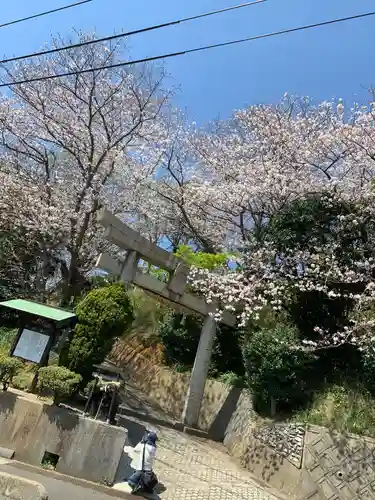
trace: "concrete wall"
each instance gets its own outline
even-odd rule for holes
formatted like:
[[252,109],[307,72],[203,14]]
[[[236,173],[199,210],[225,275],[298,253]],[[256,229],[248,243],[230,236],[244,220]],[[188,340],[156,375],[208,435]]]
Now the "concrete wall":
[[60,456],[56,469],[58,472],[96,482],[110,484],[114,481],[117,470],[127,438],[127,432],[125,428],[110,426],[102,422],[81,417],[77,414],[66,409],[44,404],[40,401],[25,397],[21,397],[11,392],[2,392],[0,396],[0,446],[14,450],[16,460],[39,466],[46,451]]
[[[297,446],[290,444],[297,431],[294,425],[290,430],[289,425],[274,425],[258,418],[253,409],[251,397],[247,391],[242,391],[241,395],[225,431],[225,436],[223,442],[229,453],[240,461],[241,465],[257,477],[279,491],[285,494],[291,499],[302,499],[301,492],[315,494],[317,489],[315,485],[301,468],[303,456],[304,434]],[[320,497],[310,497],[316,500]],[[302,430],[299,429],[299,437]]]

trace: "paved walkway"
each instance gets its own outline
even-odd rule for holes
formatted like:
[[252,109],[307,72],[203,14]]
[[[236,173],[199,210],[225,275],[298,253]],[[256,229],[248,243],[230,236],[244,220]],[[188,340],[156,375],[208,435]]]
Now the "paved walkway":
[[[139,417],[131,416],[122,416],[119,423],[128,429],[129,435],[130,447],[126,448],[125,462],[119,470],[118,480],[128,476],[134,463],[129,460],[129,456],[134,459],[135,455],[132,448],[138,443],[146,429],[155,430],[158,434],[159,438],[155,471],[162,486],[155,499],[170,500],[278,500],[265,486],[260,486],[248,472],[240,467],[227,453],[222,445],[186,435],[171,428],[149,422],[149,417],[169,419],[156,405],[154,412],[152,402],[138,391],[133,385],[127,383],[125,407],[134,411],[138,409],[144,414]],[[125,485],[117,484],[118,488],[124,491],[129,491]]]

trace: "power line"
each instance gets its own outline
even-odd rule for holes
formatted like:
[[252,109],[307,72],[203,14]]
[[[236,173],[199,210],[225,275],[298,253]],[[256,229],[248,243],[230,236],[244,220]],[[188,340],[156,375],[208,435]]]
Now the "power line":
[[0,28],[3,28],[30,20],[45,16],[50,14],[55,13],[75,7],[84,4],[91,2],[95,0],[83,0],[70,4],[51,10],[43,12],[26,17],[14,20],[1,24],[0,23]]
[[70,49],[82,47],[93,44],[110,41],[160,29],[176,25],[203,18],[220,14],[227,12],[244,8],[265,2],[267,0],[256,0],[222,9],[208,12],[164,23],[135,30],[88,41],[76,43],[61,47],[41,51],[27,54],[6,59],[0,60],[0,64],[3,64],[45,55],[51,54]]
[[131,61],[126,61],[109,65],[69,72],[53,75],[49,75],[42,77],[31,78],[7,83],[0,84],[0,88],[5,87],[12,87],[12,86],[64,77],[104,70],[122,67],[164,59],[176,57],[201,51],[233,45],[281,35],[305,30],[333,24],[373,16],[375,15],[375,11],[342,18],[341,18],[303,26],[269,33],[215,44],[208,45],[182,51],[149,57]]

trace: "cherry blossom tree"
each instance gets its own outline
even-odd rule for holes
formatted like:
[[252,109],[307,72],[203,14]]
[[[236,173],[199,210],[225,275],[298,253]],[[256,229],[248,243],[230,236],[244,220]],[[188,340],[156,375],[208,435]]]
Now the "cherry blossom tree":
[[146,179],[139,186],[141,195],[139,199],[144,201],[142,208],[142,212],[150,223],[156,227],[162,227],[164,231],[164,240],[168,240],[173,251],[177,249],[180,244],[192,244],[197,248],[206,252],[215,253],[219,248],[216,232],[212,227],[211,220],[207,219],[206,207],[202,208],[196,199],[192,186],[204,184],[205,180],[202,175],[195,183],[194,181],[199,165],[191,140],[194,131],[193,126],[188,124],[185,117],[180,114],[174,122],[173,135],[170,146],[161,159],[157,175]]
[[[192,285],[198,290],[205,293],[207,300],[221,304],[217,314],[219,320],[223,308],[238,314],[240,324],[244,326],[251,318],[256,320],[263,309],[270,306],[277,312],[300,292],[317,291],[332,300],[340,298],[351,301],[350,320],[343,330],[325,331],[317,324],[315,330],[322,336],[309,344],[312,349],[350,342],[365,350],[372,346],[374,321],[367,313],[374,305],[375,276],[372,222],[375,208],[373,187],[375,150],[374,107],[354,108],[346,113],[341,101],[313,106],[306,100],[293,100],[287,97],[279,107],[257,106],[236,112],[230,121],[218,124],[213,132],[196,132],[190,139],[198,166],[184,190],[196,212],[200,211],[209,230],[206,234],[216,247],[240,251],[237,268],[231,271],[226,267],[215,273],[194,269],[191,276]],[[282,245],[275,241],[269,231],[273,221],[295,204],[319,199],[325,211],[332,214],[327,231],[336,237],[311,240],[310,244],[302,247],[296,244]],[[351,234],[351,244],[343,251],[343,245],[348,239]]]
[[157,204],[161,198],[164,204],[163,214],[172,221],[174,227],[179,226],[183,234],[205,251],[216,251],[225,246],[237,248],[256,233],[259,238],[270,217],[286,204],[306,193],[321,192],[323,186],[334,180],[344,161],[348,164],[351,148],[338,136],[344,125],[340,104],[335,109],[329,102],[313,108],[306,99],[293,100],[286,96],[280,107],[256,106],[236,112],[230,120],[213,124],[208,132],[194,129],[192,125],[180,124],[172,146],[164,158],[157,177],[147,187],[155,196]]
[[[7,83],[69,72],[78,72],[74,75],[11,86],[11,93],[3,93],[0,104],[0,159],[2,175],[7,179],[5,186],[11,198],[21,185],[20,196],[13,197],[13,211],[20,225],[35,237],[40,248],[39,259],[42,268],[38,285],[43,290],[46,284],[44,268],[53,261],[57,278],[61,284],[64,304],[80,290],[86,272],[91,269],[93,261],[104,242],[96,222],[96,214],[103,205],[125,218],[133,221],[136,210],[135,192],[141,179],[152,176],[169,144],[169,92],[162,89],[164,71],[145,66],[105,69],[84,73],[78,73],[89,68],[112,65],[129,53],[121,45],[91,44],[5,66],[3,80]],[[70,41],[53,40],[53,47],[65,46]],[[89,41],[93,37],[81,34],[80,41]]]

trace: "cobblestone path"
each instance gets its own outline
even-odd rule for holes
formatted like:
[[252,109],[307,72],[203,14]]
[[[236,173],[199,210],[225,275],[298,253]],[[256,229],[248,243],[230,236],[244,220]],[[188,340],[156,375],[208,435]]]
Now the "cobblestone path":
[[[133,448],[139,441],[146,429],[151,429],[157,431],[159,438],[155,471],[161,484],[161,489],[154,498],[164,500],[275,500],[279,498],[265,486],[259,485],[249,473],[227,454],[225,449],[222,445],[191,436],[161,425],[149,424],[146,418],[131,416],[124,416],[121,424],[128,429],[131,446],[125,448],[130,458],[135,458]],[[148,415],[152,413],[151,403],[134,388],[128,388],[128,397],[133,400],[147,401]],[[129,476],[130,467],[135,465],[128,459],[123,469],[119,474],[118,479]],[[126,484],[122,483],[115,487],[124,491],[128,491]],[[160,418],[160,409],[157,413],[157,417]],[[134,404],[129,405],[134,411]]]

